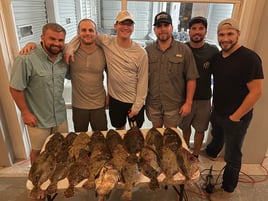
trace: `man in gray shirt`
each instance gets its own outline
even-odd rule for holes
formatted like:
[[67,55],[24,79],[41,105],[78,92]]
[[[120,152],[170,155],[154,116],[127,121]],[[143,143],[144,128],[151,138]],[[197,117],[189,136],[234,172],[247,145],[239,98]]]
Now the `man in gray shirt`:
[[149,59],[149,80],[148,93],[146,103],[146,112],[149,120],[152,121],[153,127],[159,128],[162,127],[177,127],[183,117],[187,116],[191,111],[193,97],[196,85],[196,80],[199,76],[196,67],[193,55],[189,47],[184,44],[173,39],[172,34],[173,29],[171,16],[165,12],[160,12],[155,16],[154,31],[157,37],[157,41],[153,44],[147,47],[146,48]]

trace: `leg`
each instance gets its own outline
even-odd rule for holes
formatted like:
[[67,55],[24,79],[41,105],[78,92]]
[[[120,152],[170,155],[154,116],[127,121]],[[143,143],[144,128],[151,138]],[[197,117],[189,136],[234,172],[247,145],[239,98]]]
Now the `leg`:
[[110,119],[112,126],[119,130],[125,129],[127,116],[129,109],[131,108],[132,104],[128,103],[124,103],[118,100],[117,100],[110,96],[109,100],[109,113]]
[[74,128],[75,132],[87,132],[88,130],[90,118],[89,113],[89,111],[85,109],[82,109],[73,107],[72,110]]
[[51,131],[50,133],[51,128],[46,128],[48,129],[43,128],[33,127],[27,126],[27,128],[29,136],[31,143],[32,151],[31,149],[30,158],[31,164],[33,164],[35,160],[39,155],[41,150],[45,143],[47,138],[51,133]]
[[191,127],[189,127],[184,129],[183,130],[183,136],[186,143],[189,148],[190,146],[190,141],[191,131]]
[[153,121],[152,123],[154,128],[162,128],[163,126],[163,120],[159,119],[158,121]]
[[144,122],[144,105],[139,112],[137,116],[136,114],[136,122],[138,127],[141,128]]
[[160,109],[150,107],[149,105],[146,105],[146,114],[148,119],[152,122],[152,126],[155,128],[162,128],[163,126],[163,115]]
[[212,138],[211,142],[207,145],[206,150],[207,154],[212,157],[215,158],[216,158],[223,147],[224,143],[224,134],[222,125],[223,121],[223,118],[218,115],[214,112],[212,112],[211,117],[211,125],[212,129],[211,132]]
[[202,147],[204,136],[204,132],[196,132],[194,138],[194,146],[193,155],[198,157],[198,156],[200,152],[201,147]]
[[31,166],[35,160],[40,154],[40,151],[42,150],[36,150],[32,149],[30,154],[30,158]]
[[241,152],[243,142],[249,125],[252,118],[252,113],[248,113],[247,115],[243,117],[240,122],[232,122],[229,118],[227,119],[223,122],[225,135],[225,157],[224,157],[226,164],[223,176],[223,180],[222,187],[225,191],[229,192],[233,192],[237,185],[239,177],[239,173],[241,168],[242,156],[242,150]]
[[98,109],[94,109],[90,111],[91,115],[91,122],[90,120],[91,127],[93,131],[106,131],[107,129],[107,119],[105,109],[105,107]]

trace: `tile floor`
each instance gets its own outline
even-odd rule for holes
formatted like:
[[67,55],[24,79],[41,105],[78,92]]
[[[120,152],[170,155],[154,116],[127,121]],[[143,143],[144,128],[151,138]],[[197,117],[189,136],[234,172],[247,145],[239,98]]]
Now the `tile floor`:
[[[238,194],[231,201],[268,201],[268,191],[268,150],[262,164],[243,164],[242,166],[240,178],[237,189]],[[26,186],[27,175],[30,168],[30,164],[29,160],[23,160],[16,163],[11,167],[0,168],[0,201],[33,201],[28,198],[28,193]],[[221,175],[221,170],[224,166],[224,162],[221,156],[217,161],[212,161],[201,155],[200,158],[200,176],[198,180],[185,185],[185,189],[184,201],[204,201],[209,200],[207,195],[203,189],[205,182],[211,166],[213,167],[213,178],[212,180],[216,188],[220,188],[221,178],[217,175]],[[154,193],[145,187],[143,188],[134,188],[133,201],[175,201],[179,201],[179,196],[171,186],[167,190],[162,188]],[[79,192],[75,197],[67,199],[63,197],[62,193],[57,194],[59,195],[53,201],[60,201],[64,200],[69,201],[87,201],[93,201],[97,200],[94,192]],[[119,201],[122,190],[119,189],[112,192],[109,201]],[[150,128],[151,127],[150,123],[146,120],[144,127]],[[70,130],[72,130],[72,122],[69,121]],[[70,118],[70,109],[67,114]],[[111,128],[110,124],[108,128]]]

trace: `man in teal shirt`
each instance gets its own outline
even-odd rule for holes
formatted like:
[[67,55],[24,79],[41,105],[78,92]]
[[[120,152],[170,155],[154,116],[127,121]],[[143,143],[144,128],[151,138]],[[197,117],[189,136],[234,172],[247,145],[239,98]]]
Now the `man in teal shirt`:
[[68,69],[68,65],[65,62],[62,55],[66,32],[64,28],[58,24],[54,23],[48,23],[43,26],[40,45],[28,55],[20,55],[15,59],[10,80],[10,91],[12,96],[21,112],[22,117],[24,122],[27,126],[32,148],[30,158],[32,164],[40,152],[42,147],[47,137],[54,132],[68,132],[67,126],[65,102],[62,95],[64,88],[64,80]]

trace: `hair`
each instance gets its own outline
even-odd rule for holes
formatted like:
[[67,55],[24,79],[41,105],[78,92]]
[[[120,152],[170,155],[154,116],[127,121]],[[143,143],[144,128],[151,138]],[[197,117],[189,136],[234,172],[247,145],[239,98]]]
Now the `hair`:
[[97,27],[96,23],[92,20],[87,18],[85,18],[81,20],[80,21],[78,25],[78,32],[80,27],[81,22],[88,21],[92,22],[94,25],[96,31],[97,31]]
[[47,23],[47,24],[43,26],[42,30],[42,34],[45,34],[47,30],[51,30],[57,32],[63,32],[66,36],[66,30],[60,25],[56,23]]

